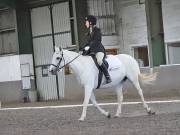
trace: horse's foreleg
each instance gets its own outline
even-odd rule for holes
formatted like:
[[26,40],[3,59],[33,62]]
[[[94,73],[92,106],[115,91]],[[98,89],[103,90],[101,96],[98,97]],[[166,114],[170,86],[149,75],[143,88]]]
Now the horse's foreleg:
[[98,110],[107,117],[110,118],[111,117],[109,112],[107,112],[99,106],[97,102],[95,97],[94,92],[92,92],[91,97],[91,101],[95,107],[97,107]]
[[118,104],[117,111],[114,117],[120,117],[122,105],[123,97],[122,88],[122,84],[116,87],[117,98]]
[[89,101],[89,100],[91,96],[92,91],[93,89],[91,87],[87,86],[85,86],[85,95],[83,105],[83,111],[79,120],[81,121],[85,121],[84,120],[86,117],[87,108]]

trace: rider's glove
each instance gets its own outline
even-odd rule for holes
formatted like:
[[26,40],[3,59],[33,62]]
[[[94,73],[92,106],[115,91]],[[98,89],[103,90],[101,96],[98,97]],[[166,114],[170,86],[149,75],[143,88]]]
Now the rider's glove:
[[88,51],[90,48],[91,47],[87,46],[83,49],[86,51]]
[[82,55],[88,55],[90,51],[89,52],[90,48],[91,47],[87,46],[83,49],[83,51]]

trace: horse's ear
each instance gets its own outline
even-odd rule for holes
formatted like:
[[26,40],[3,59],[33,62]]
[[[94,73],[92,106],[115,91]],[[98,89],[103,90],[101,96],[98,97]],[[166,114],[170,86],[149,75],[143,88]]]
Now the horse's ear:
[[55,46],[55,52],[58,52],[59,51],[59,47]]

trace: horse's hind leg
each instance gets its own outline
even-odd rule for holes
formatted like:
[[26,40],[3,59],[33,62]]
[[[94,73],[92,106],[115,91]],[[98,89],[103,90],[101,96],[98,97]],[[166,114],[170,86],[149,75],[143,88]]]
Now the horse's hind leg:
[[95,107],[97,107],[98,110],[107,117],[110,118],[111,116],[109,112],[107,112],[99,106],[97,102],[93,91],[91,94],[91,99],[90,97],[91,101]]
[[144,99],[143,93],[138,80],[134,81],[133,82],[133,83],[135,87],[138,91],[139,96],[140,95],[144,108],[146,109],[148,114],[156,114],[150,110],[152,109],[147,105],[147,104]]
[[117,98],[118,104],[117,111],[114,117],[120,117],[122,105],[123,97],[122,88],[122,84],[118,85],[116,88]]

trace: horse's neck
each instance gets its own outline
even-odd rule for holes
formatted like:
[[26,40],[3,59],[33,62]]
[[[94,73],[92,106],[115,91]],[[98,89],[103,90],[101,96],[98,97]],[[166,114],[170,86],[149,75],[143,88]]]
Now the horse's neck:
[[[78,75],[82,72],[82,68],[81,70],[82,66],[80,65],[84,64],[80,61],[80,57],[83,57],[81,56],[80,56],[76,59],[75,59],[79,54],[78,53],[66,50],[64,50],[64,54],[65,62],[67,63],[71,61],[72,61],[69,65],[69,67],[73,70],[73,74],[74,72],[77,76]],[[75,60],[73,60],[74,58]]]
[[[65,62],[68,62],[72,60],[78,56],[79,54],[75,52],[66,50],[63,51],[63,52],[65,60],[67,61]],[[73,60],[73,62],[74,62],[74,61]]]

